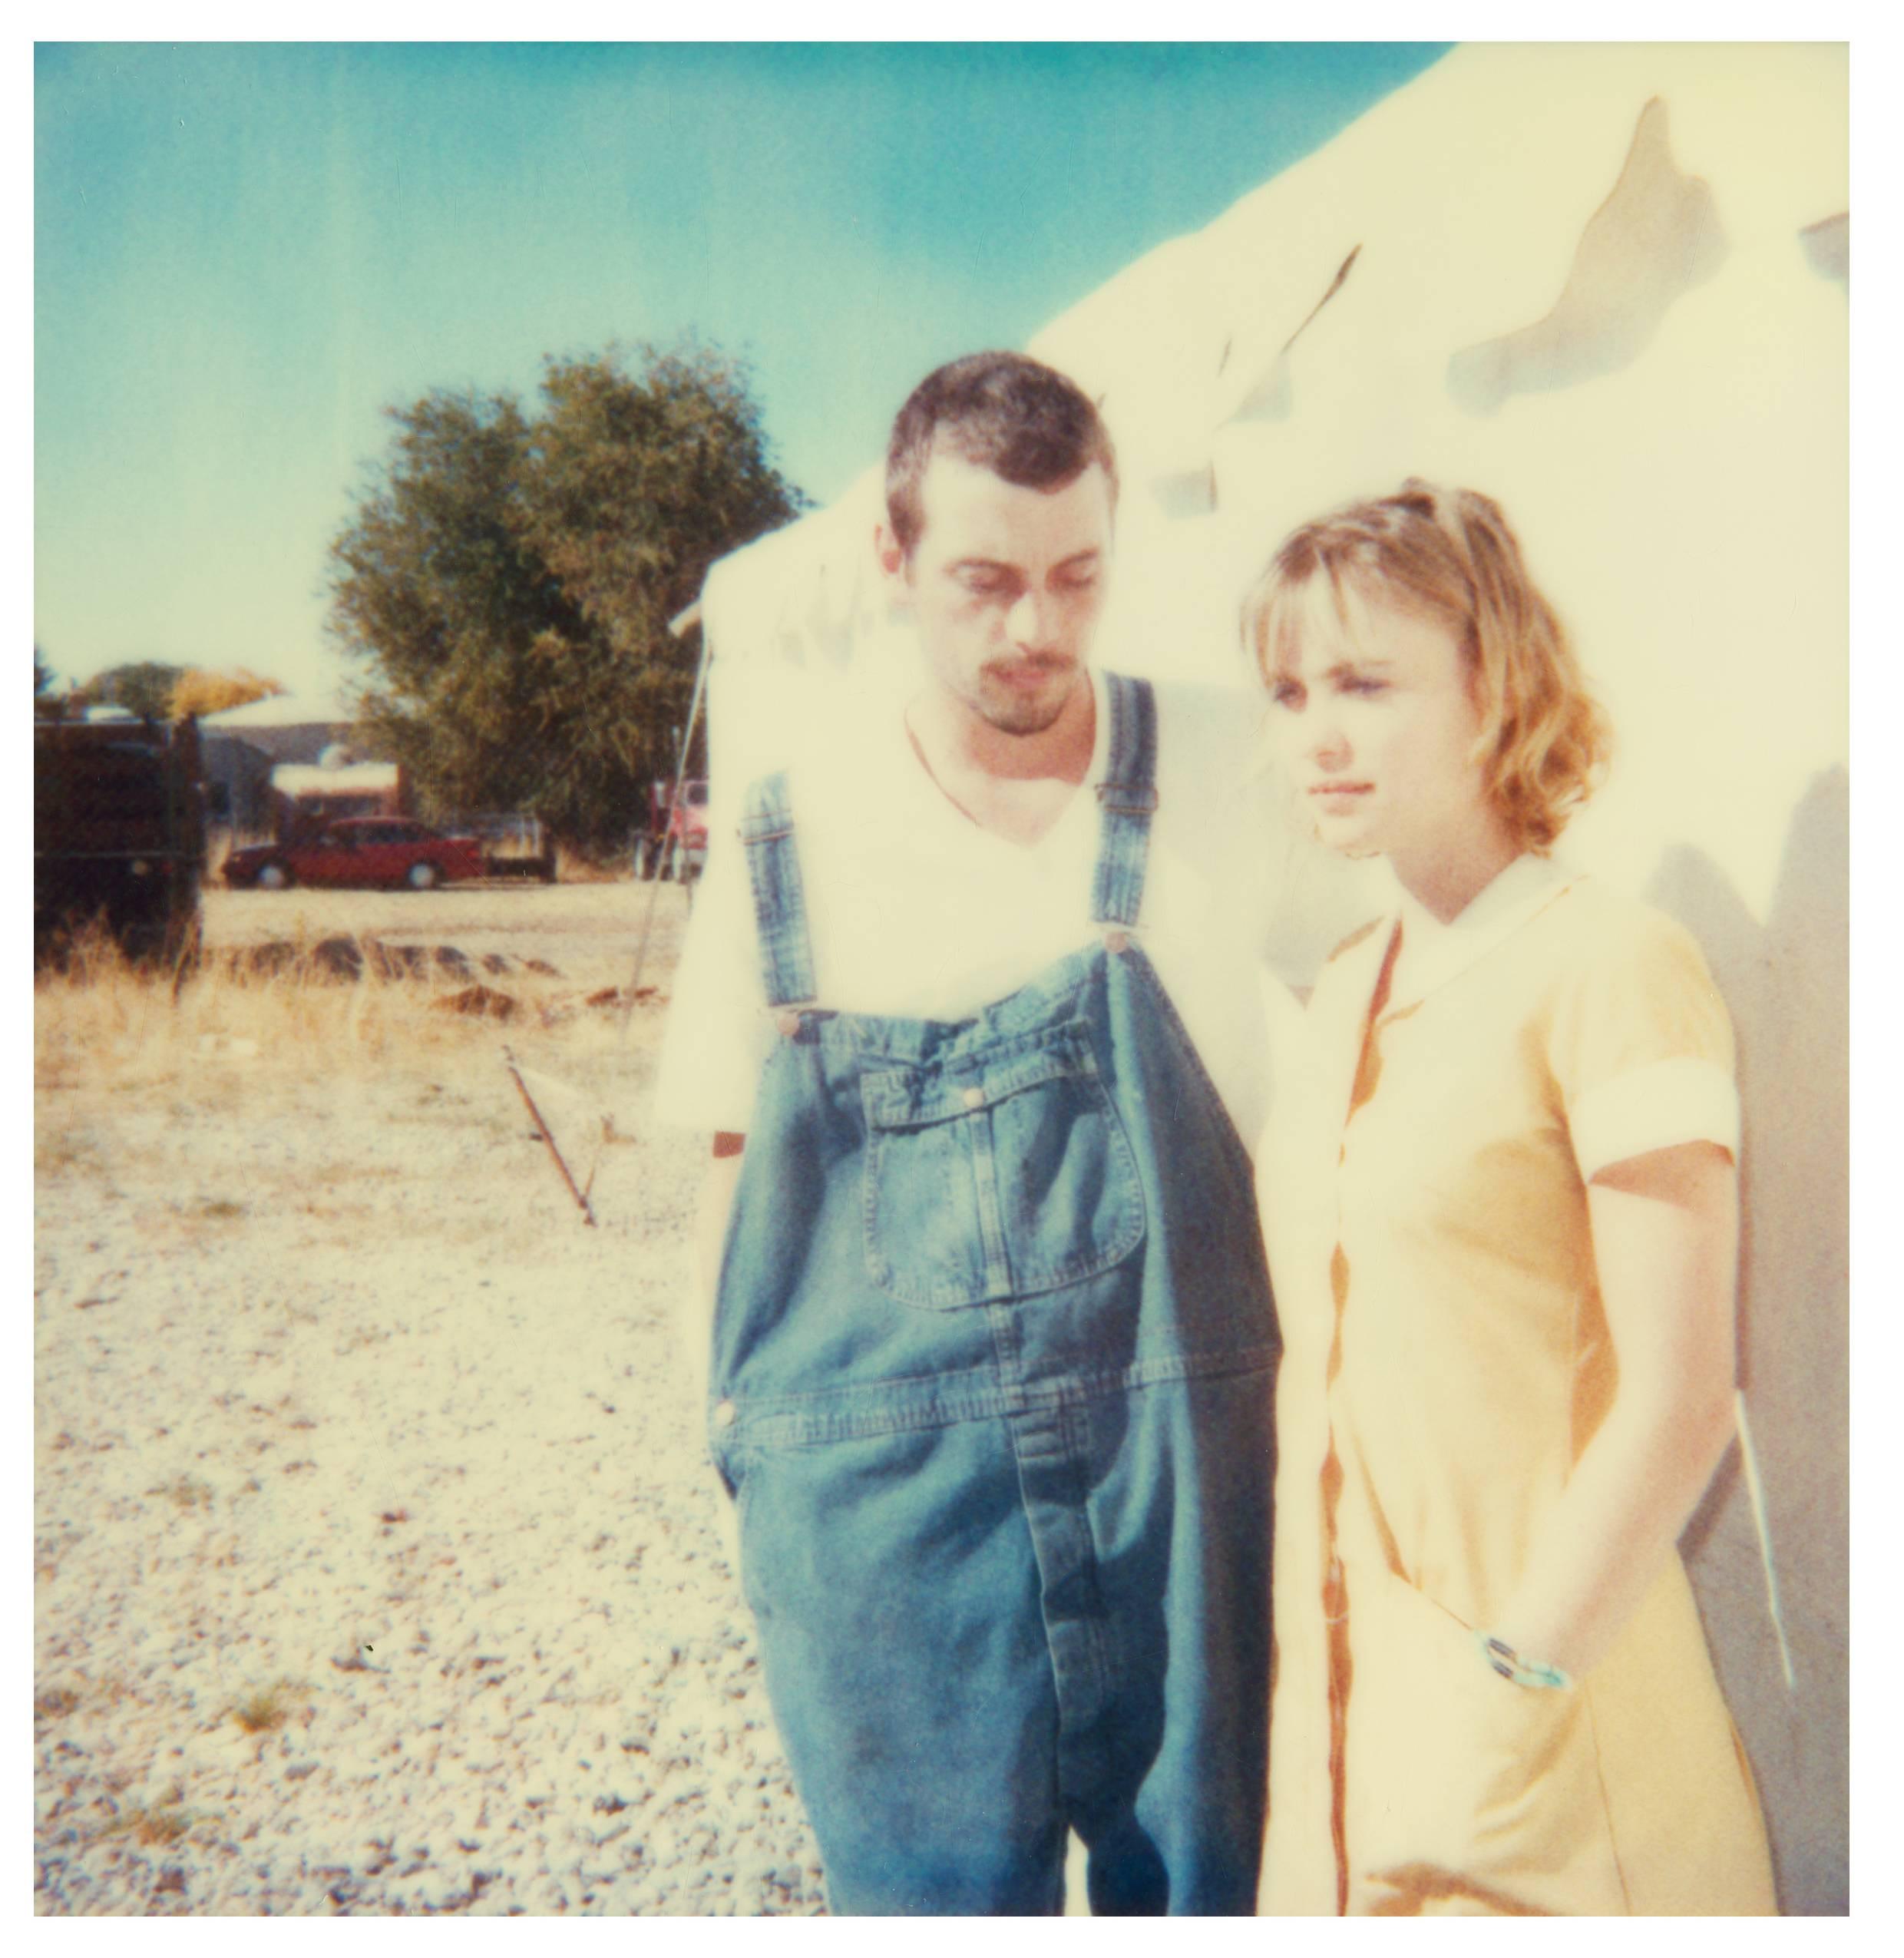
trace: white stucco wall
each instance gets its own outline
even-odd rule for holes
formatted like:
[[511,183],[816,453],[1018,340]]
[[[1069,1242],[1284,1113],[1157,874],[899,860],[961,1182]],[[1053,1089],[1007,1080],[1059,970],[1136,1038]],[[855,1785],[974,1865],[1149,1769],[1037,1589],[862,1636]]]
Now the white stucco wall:
[[[1410,473],[1471,485],[1502,501],[1615,720],[1620,750],[1610,784],[1568,834],[1567,854],[1678,915],[1701,940],[1737,1022],[1746,1121],[1742,1368],[1762,1464],[1797,1683],[1785,1685],[1736,1455],[1687,1536],[1695,1579],[1724,1682],[1760,1781],[1787,1912],[1840,1911],[1846,1904],[1848,691],[1847,55],[1833,45],[1463,48],[1198,233],[1168,243],[1053,323],[1030,347],[1103,399],[1123,478],[1116,590],[1100,656],[1129,670],[1244,682],[1235,631],[1238,596],[1287,529],[1346,497],[1387,491]],[[879,482],[873,469],[840,502],[716,567],[706,596],[716,805],[760,767],[779,763],[830,682],[861,690],[901,682],[870,547]]]

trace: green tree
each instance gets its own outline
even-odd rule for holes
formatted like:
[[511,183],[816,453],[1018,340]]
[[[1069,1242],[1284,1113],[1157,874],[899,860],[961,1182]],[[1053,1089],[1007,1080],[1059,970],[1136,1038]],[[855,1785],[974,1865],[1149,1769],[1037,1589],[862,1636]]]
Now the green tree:
[[64,705],[61,697],[51,692],[55,674],[36,642],[34,647],[34,712],[37,719],[58,719],[64,717]]
[[171,718],[171,694],[186,670],[166,663],[149,660],[128,663],[104,670],[74,690],[74,698],[81,706],[114,705],[136,714],[162,720]]
[[426,806],[439,813],[507,806],[534,812],[570,843],[603,849],[626,839],[650,780],[669,770],[672,732],[686,718],[694,655],[669,633],[667,620],[691,601],[710,562],[795,514],[805,500],[773,468],[744,366],[714,349],[694,345],[546,362],[539,413],[531,418],[511,394],[439,391],[390,413],[395,435],[332,548],[330,628],[348,652],[364,662],[365,723],[407,766]]

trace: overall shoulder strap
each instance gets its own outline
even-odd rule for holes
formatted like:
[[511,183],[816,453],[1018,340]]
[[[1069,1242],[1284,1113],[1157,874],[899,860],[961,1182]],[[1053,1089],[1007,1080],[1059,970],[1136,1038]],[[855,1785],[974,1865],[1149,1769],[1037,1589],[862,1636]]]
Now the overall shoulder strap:
[[1135,925],[1142,905],[1151,818],[1159,803],[1155,784],[1157,743],[1156,712],[1153,689],[1147,680],[1106,672],[1102,676],[1110,717],[1106,777],[1096,789],[1100,806],[1099,846],[1092,895],[1092,918],[1095,922]]
[[746,792],[739,833],[746,852],[767,1003],[770,1007],[810,1001],[816,997],[810,940],[797,851],[788,775],[783,771],[755,782]]

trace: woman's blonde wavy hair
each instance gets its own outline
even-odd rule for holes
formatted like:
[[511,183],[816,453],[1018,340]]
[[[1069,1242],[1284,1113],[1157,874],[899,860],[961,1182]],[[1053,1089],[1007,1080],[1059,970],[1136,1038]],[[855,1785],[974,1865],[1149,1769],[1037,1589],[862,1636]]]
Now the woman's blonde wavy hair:
[[1465,648],[1483,728],[1476,755],[1483,765],[1486,790],[1521,848],[1544,855],[1604,773],[1611,746],[1611,727],[1586,686],[1563,626],[1527,574],[1518,541],[1497,504],[1473,490],[1442,488],[1411,477],[1395,495],[1347,505],[1300,528],[1285,540],[1245,600],[1242,626],[1263,679],[1273,684],[1278,664],[1319,630],[1339,640],[1349,634],[1354,602],[1387,602],[1428,615],[1453,630]]

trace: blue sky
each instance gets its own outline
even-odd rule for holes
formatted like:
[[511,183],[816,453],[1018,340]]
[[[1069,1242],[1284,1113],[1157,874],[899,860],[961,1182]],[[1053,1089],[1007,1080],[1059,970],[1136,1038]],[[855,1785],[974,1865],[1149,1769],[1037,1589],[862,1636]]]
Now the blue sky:
[[1207,221],[1433,61],[1440,45],[41,45],[35,58],[35,638],[57,672],[76,678],[132,658],[257,669],[299,687],[329,686],[343,670],[322,633],[325,551],[386,430],[379,411],[441,385],[534,391],[544,357],[695,331],[752,359],[767,428],[785,472],[824,502],[879,454],[891,415],[913,382],[938,361],[982,345],[1018,345],[1146,249]]

